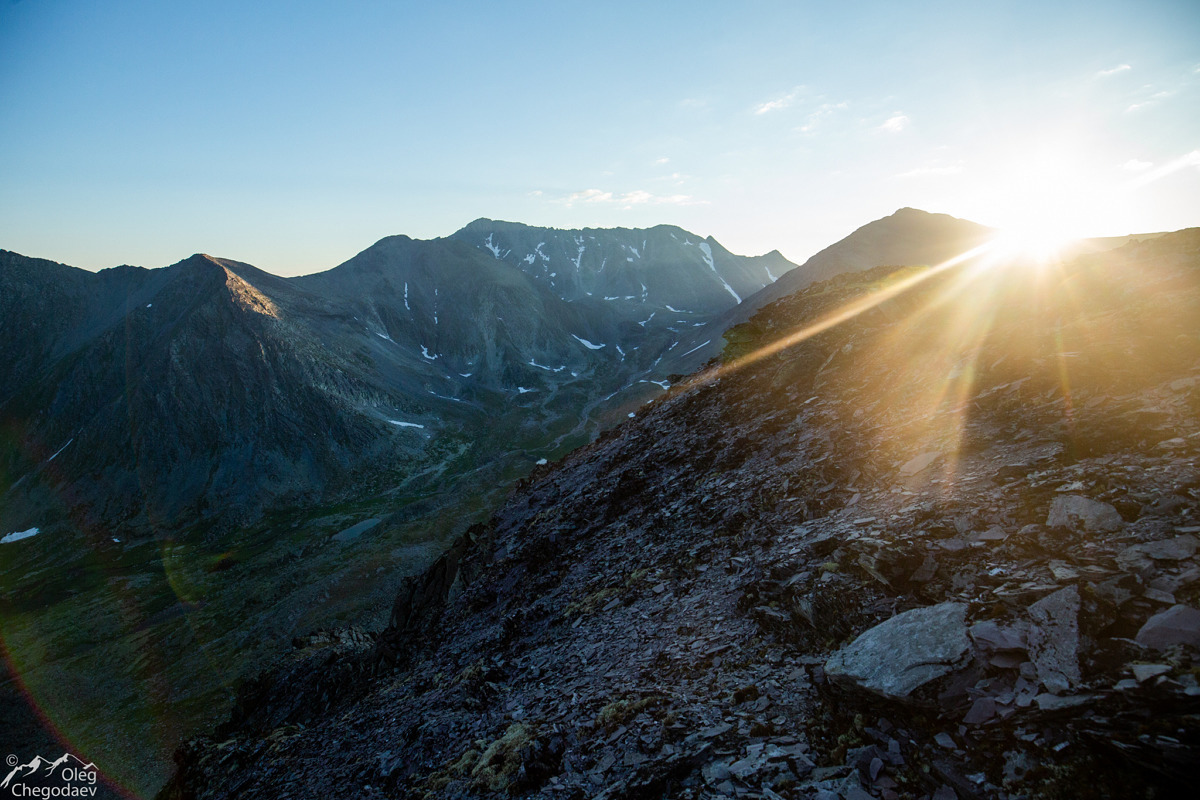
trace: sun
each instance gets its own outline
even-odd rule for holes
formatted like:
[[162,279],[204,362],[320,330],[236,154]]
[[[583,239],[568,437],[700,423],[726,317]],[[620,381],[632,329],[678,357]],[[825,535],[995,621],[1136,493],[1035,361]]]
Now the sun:
[[1072,245],[1078,241],[1078,237],[1055,226],[1035,223],[1008,227],[1001,229],[989,244],[989,249],[995,258],[1002,261],[1018,261],[1031,263],[1037,265],[1046,265],[1062,259]]

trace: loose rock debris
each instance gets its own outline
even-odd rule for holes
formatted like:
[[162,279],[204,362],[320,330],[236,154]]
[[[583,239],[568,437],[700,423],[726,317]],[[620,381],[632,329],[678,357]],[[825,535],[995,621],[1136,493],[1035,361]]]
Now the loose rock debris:
[[[246,688],[233,721],[183,748],[167,797],[869,798],[1188,797],[1200,758],[1200,572],[1196,534],[1200,532],[1200,234],[1186,231],[1072,263],[1039,278],[1038,295],[998,281],[987,294],[995,303],[964,320],[954,292],[963,275],[946,274],[851,320],[736,370],[714,366],[559,465],[540,468],[488,523],[471,529],[432,569],[402,590],[389,627],[375,636],[343,631],[297,649],[289,661]],[[767,343],[894,280],[895,269],[884,268],[819,284],[762,310],[737,341]]]

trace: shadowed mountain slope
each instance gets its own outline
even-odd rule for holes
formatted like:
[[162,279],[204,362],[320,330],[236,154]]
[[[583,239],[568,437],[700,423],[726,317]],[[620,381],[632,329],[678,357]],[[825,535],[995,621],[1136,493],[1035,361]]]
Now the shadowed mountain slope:
[[[690,325],[703,323],[736,302],[722,282],[750,292],[768,279],[762,269],[678,228],[670,232],[589,230],[578,284],[613,292],[637,279],[637,292],[612,298],[560,292],[556,279],[499,259],[480,242],[389,237],[326,273],[285,280],[236,261],[197,255],[162,270],[121,267],[96,273],[0,252],[0,639],[33,718],[51,719],[116,780],[146,795],[162,784],[171,751],[183,735],[225,713],[234,687],[298,636],[332,623],[382,624],[379,615],[404,575],[428,565],[447,541],[495,510],[512,485],[538,463],[584,444],[670,385],[662,361]],[[522,228],[556,270],[565,257],[549,245],[583,233]]]
[[244,688],[236,714],[214,737],[189,743],[164,797],[273,797],[295,785],[322,796],[470,797],[1059,797],[1182,796],[1200,750],[1194,670],[1200,656],[1198,533],[1200,529],[1200,231],[1189,230],[1041,269],[971,262],[946,270],[883,267],[839,276],[768,305],[732,335],[722,364],[695,376],[621,426],[531,477],[486,524],[475,527],[427,572],[404,582],[387,627],[376,636],[338,631],[299,643],[291,658]]

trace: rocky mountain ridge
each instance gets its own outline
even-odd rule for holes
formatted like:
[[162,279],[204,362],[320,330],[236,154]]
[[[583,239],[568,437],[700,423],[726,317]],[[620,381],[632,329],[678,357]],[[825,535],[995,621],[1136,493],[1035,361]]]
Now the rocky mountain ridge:
[[[749,279],[752,268],[717,246],[681,230],[557,232],[519,226],[524,237],[550,241],[584,237],[601,260],[595,270],[582,246],[577,253],[572,293],[556,291],[540,274],[494,257],[466,238],[480,238],[482,220],[450,238],[428,242],[390,236],[339,267],[314,275],[284,279],[227,259],[195,256],[161,271],[122,267],[93,274],[5,252],[2,263],[4,342],[0,362],[4,426],[15,433],[1,460],[0,490],[10,493],[0,524],[44,527],[72,515],[79,526],[126,531],[186,527],[200,521],[223,522],[227,528],[257,519],[268,509],[335,503],[366,475],[402,477],[447,468],[498,417],[523,408],[516,426],[540,427],[549,453],[569,439],[577,445],[596,433],[589,408],[633,386],[614,406],[639,400],[666,386],[667,371],[657,365],[677,342],[679,329],[667,316],[698,325],[737,302],[721,286],[714,258],[743,292],[759,288],[766,277]],[[496,440],[478,460],[522,446],[520,433],[491,430]],[[641,239],[645,254],[621,242],[619,251],[639,253],[606,269],[610,239]],[[590,301],[579,280],[602,291],[627,291],[635,277],[641,287],[636,295]],[[486,235],[499,241],[518,226],[505,223]],[[67,494],[48,520],[44,508]],[[792,266],[776,256],[779,271]]]
[[593,443],[536,472],[487,523],[474,528],[428,571],[405,582],[386,628],[377,634],[338,630],[298,641],[292,658],[244,688],[235,716],[211,738],[190,742],[163,797],[549,797],[950,798],[1183,796],[1200,749],[1200,610],[1200,469],[1200,231],[1189,230],[1038,271],[972,262],[950,270],[880,268],[833,278],[770,305],[730,335],[724,358]]
[[[480,246],[453,238],[425,241],[390,236],[332,271],[298,278],[280,278],[239,262],[199,254],[162,270],[121,267],[96,273],[0,252],[0,629],[11,667],[0,678],[29,721],[8,726],[12,736],[51,717],[118,780],[146,795],[162,784],[171,751],[181,736],[225,711],[234,685],[259,669],[295,636],[338,621],[371,624],[405,573],[424,568],[448,540],[494,509],[514,481],[540,461],[562,456],[670,385],[669,356],[682,328],[736,302],[697,250],[667,236],[643,261],[673,276],[665,285],[645,277],[654,295],[616,301],[564,296]],[[639,231],[592,231],[588,253],[619,252]],[[738,259],[715,247],[717,265],[736,283]],[[702,295],[707,305],[684,307]]]

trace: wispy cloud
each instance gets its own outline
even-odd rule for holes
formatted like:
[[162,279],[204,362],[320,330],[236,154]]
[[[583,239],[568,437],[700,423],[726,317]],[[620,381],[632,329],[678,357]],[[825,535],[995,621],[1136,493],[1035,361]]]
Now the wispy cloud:
[[1155,169],[1143,171],[1135,181],[1135,185],[1145,185],[1185,169],[1192,168],[1200,169],[1200,150],[1194,150]]
[[573,193],[561,200],[568,208],[577,203],[618,205],[626,209],[641,205],[700,205],[705,203],[688,194],[659,195],[640,189],[622,193],[618,193],[592,188]]
[[1129,105],[1126,110],[1126,113],[1136,112],[1146,108],[1151,107],[1157,104],[1161,101],[1173,95],[1174,91],[1159,91],[1150,96],[1145,100]]
[[911,121],[909,117],[902,113],[896,112],[890,117],[880,126],[880,130],[887,133],[899,133],[908,127]]
[[588,189],[582,191],[573,193],[567,197],[565,202],[569,205],[579,202],[592,203],[596,203],[611,202],[613,197],[612,192],[607,192],[597,189]]
[[892,176],[899,179],[955,175],[962,173],[962,164],[953,164],[949,165],[932,165],[915,168]]
[[664,165],[670,162],[670,157],[660,157],[654,161],[654,165]]
[[1100,78],[1104,78],[1108,77],[1131,70],[1132,68],[1130,64],[1121,64],[1113,68],[1099,71],[1093,77]]
[[793,104],[801,90],[799,86],[789,92],[778,97],[758,105],[755,109],[754,114],[760,115],[785,108]]
[[810,113],[806,119],[805,124],[796,129],[802,133],[812,133],[828,118],[836,112],[848,108],[849,104],[845,101],[838,103],[823,103]]
[[1130,159],[1122,164],[1121,168],[1126,171],[1133,172],[1141,172],[1152,167],[1154,163],[1137,159]]

